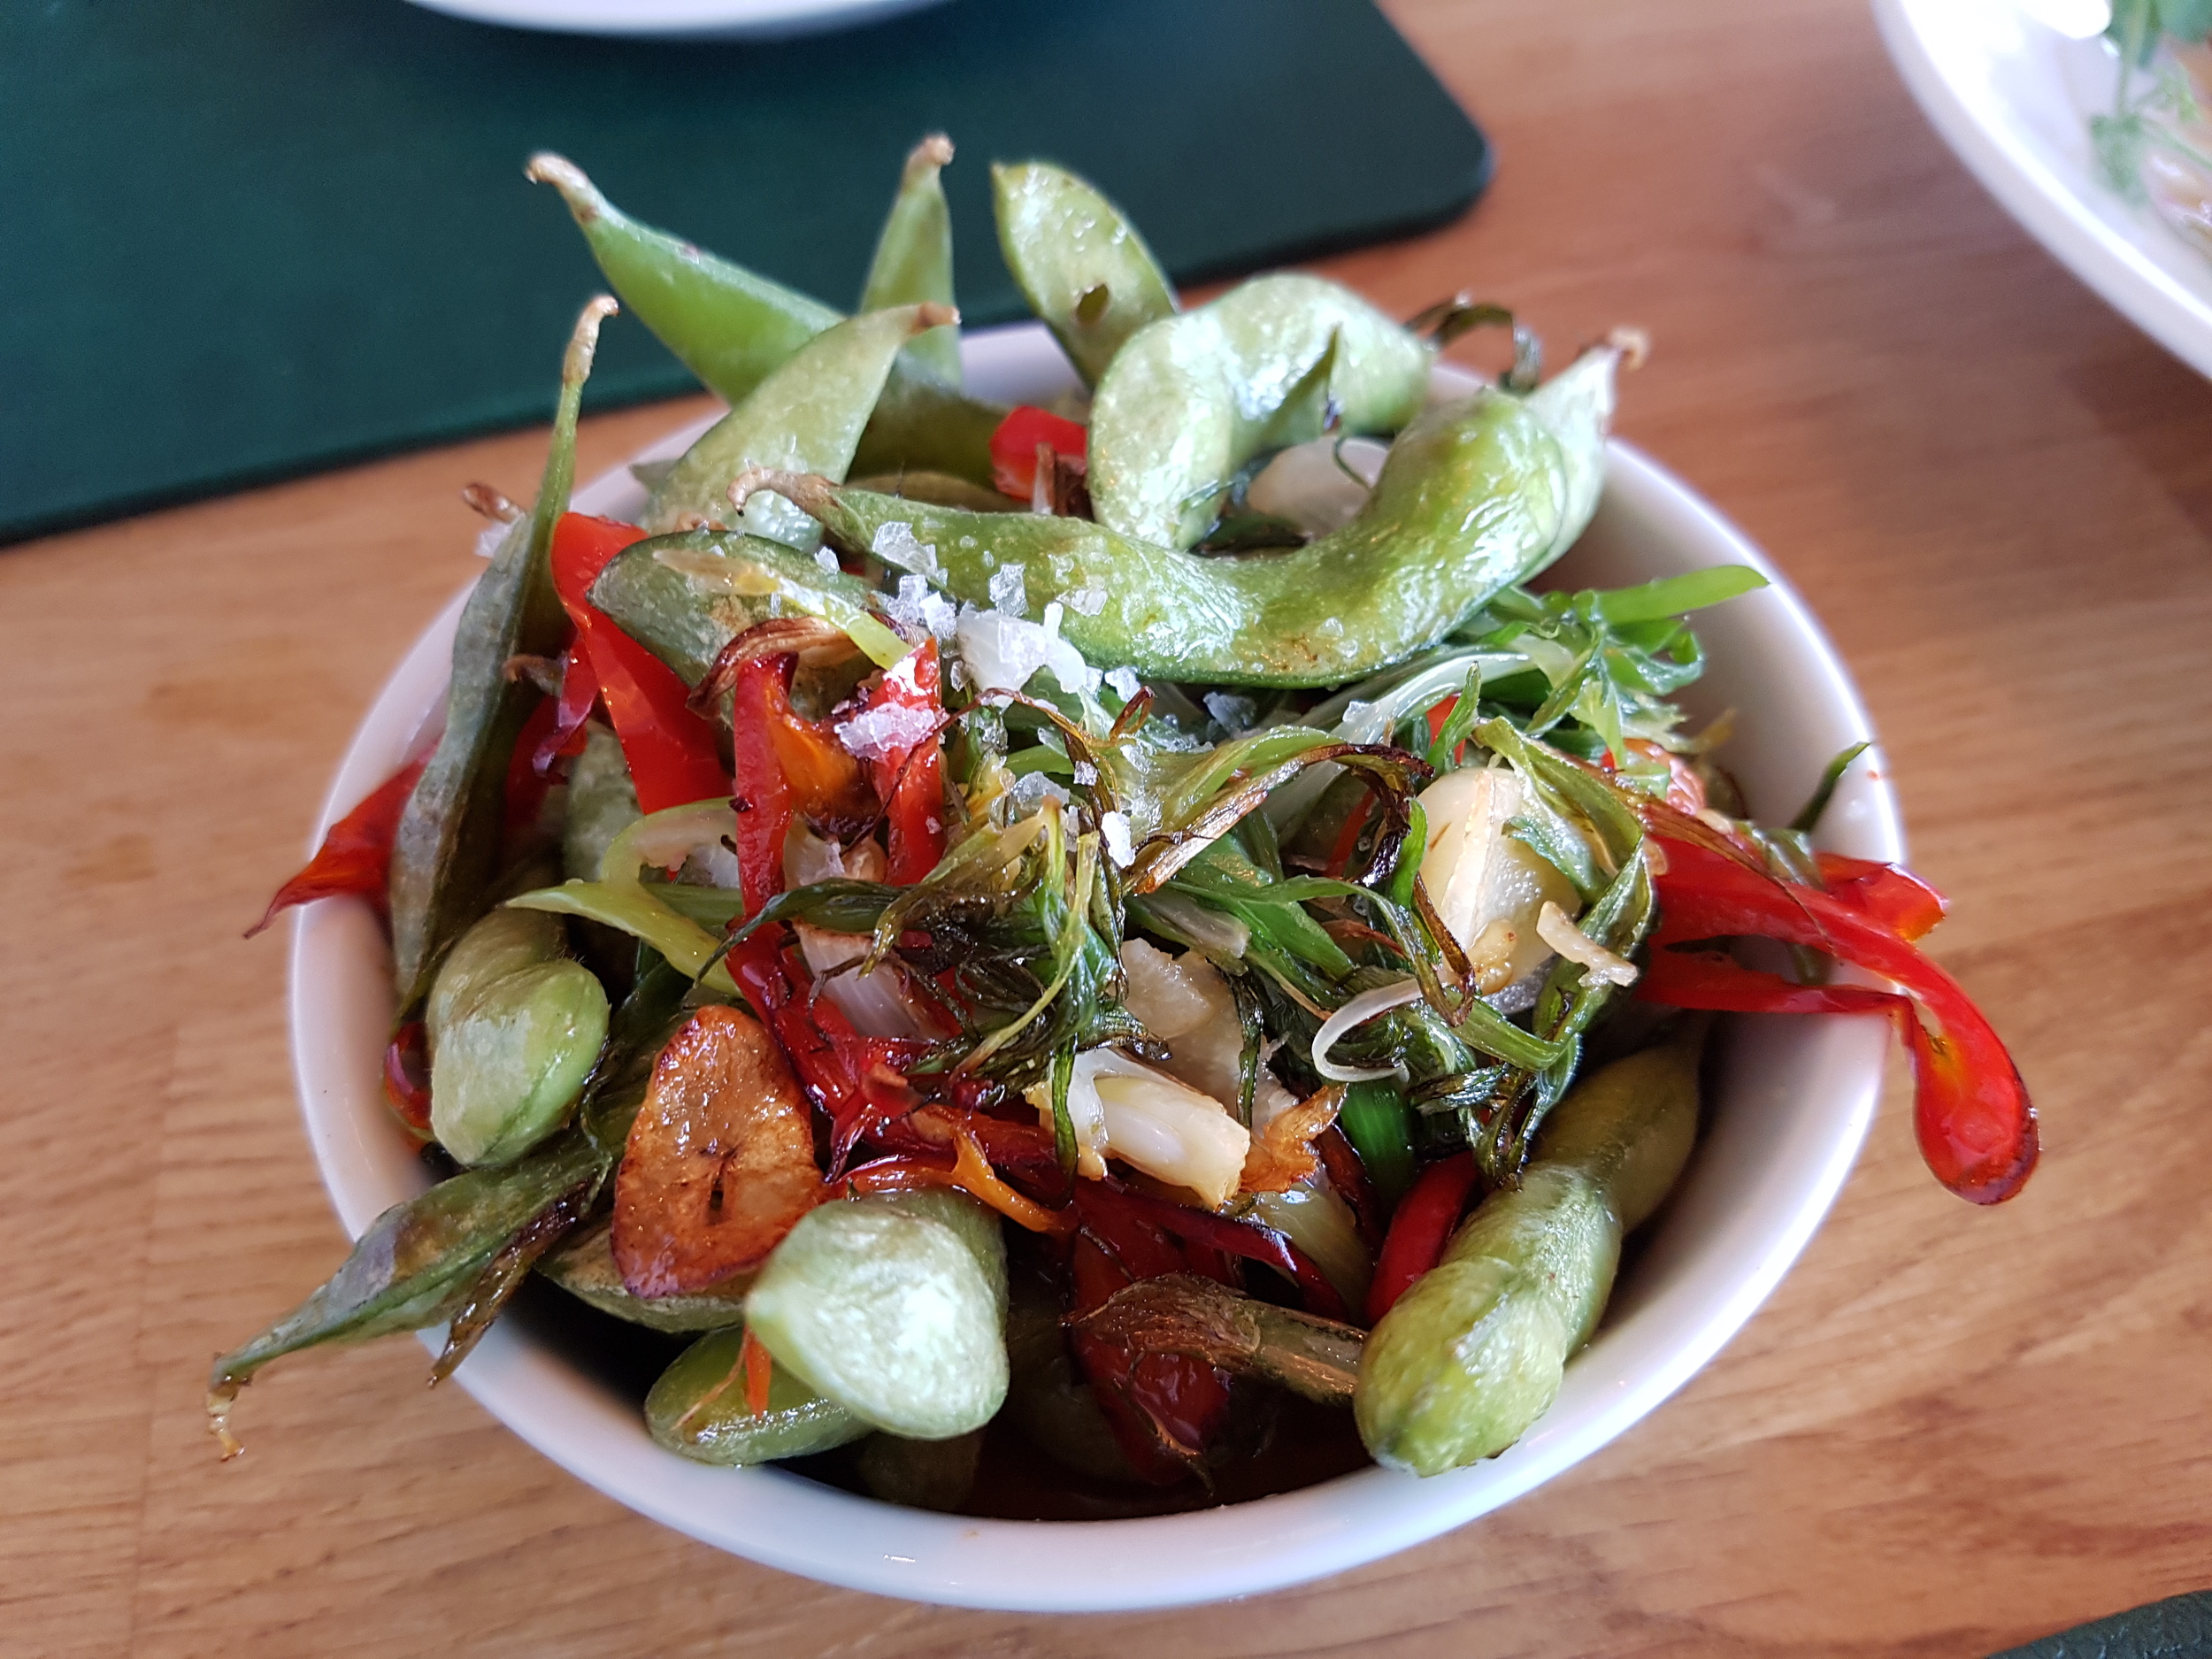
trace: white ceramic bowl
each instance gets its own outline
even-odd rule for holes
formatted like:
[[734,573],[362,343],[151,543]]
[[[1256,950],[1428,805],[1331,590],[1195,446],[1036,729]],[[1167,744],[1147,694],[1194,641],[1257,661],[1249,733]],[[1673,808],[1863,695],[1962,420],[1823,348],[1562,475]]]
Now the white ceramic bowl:
[[[1653,1236],[1617,1287],[1601,1331],[1570,1367],[1558,1402],[1517,1447],[1496,1460],[1429,1481],[1371,1468],[1310,1488],[1240,1505],[1153,1519],[1012,1524],[884,1506],[773,1468],[726,1471],[684,1461],[648,1439],[636,1400],[586,1373],[533,1333],[502,1323],[457,1373],[470,1394],[537,1449],[619,1502],[696,1538],[773,1567],[879,1594],[979,1607],[1064,1611],[1152,1608],[1262,1592],[1359,1564],[1433,1537],[1508,1502],[1602,1447],[1683,1384],[1746,1322],[1801,1250],[1845,1179],[1874,1113],[1887,1036],[1880,1020],[1771,1018],[1732,1021],[1721,1057],[1711,1129]],[[1770,818],[1794,810],[1833,754],[1871,731],[1847,673],[1806,609],[1755,549],[1681,484],[1637,451],[1616,443],[1599,518],[1557,572],[1566,586],[1619,585],[1728,561],[1756,565],[1774,585],[1701,618],[1711,667],[1688,700],[1701,716],[1738,710],[1727,758],[1757,808]],[[380,1210],[420,1191],[427,1178],[384,1105],[379,1073],[393,1004],[387,947],[366,906],[335,901],[300,911],[294,940],[291,1018],[299,1087],[314,1150],[339,1217],[357,1238]],[[398,766],[443,695],[458,597],[418,641],[380,695],[344,758],[324,808],[325,827]],[[1027,326],[971,336],[964,348],[972,386],[1007,399],[1040,399],[1067,383],[1067,366],[1041,327]],[[1823,844],[1864,857],[1902,857],[1896,805],[1875,764],[1853,768],[1823,826]],[[642,506],[642,492],[620,471],[577,493],[579,509],[620,515]],[[651,456],[679,453],[696,427],[656,445]]]
[[[1874,0],[1874,13],[1886,45],[1900,73],[1938,133],[2003,207],[2055,257],[2128,319],[2200,373],[2212,376],[2212,261],[2145,208],[2131,207],[2101,180],[2091,144],[2088,119],[2110,109],[2117,62],[2102,40],[2072,38],[2034,16],[2020,0]],[[2040,0],[2037,8],[2056,17],[2078,8]]]

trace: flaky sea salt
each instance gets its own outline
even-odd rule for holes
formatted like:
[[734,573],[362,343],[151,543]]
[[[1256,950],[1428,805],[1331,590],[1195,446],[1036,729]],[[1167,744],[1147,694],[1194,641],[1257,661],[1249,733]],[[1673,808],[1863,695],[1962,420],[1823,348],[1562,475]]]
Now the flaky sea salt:
[[1134,856],[1130,823],[1125,814],[1117,810],[1102,814],[1100,826],[1109,856],[1118,867],[1126,868],[1133,864]]
[[889,703],[860,712],[835,726],[838,740],[855,757],[870,762],[897,760],[928,738],[936,728],[936,717],[927,708]]
[[1103,677],[1104,681],[1125,703],[1134,698],[1141,687],[1141,681],[1133,668],[1123,666],[1106,672]]
[[496,555],[514,527],[513,523],[495,521],[486,526],[475,537],[474,550],[479,558],[491,559]]
[[815,564],[825,574],[833,576],[841,573],[841,567],[834,553],[826,547],[816,549],[814,556]]
[[1017,618],[1026,618],[1028,607],[1024,565],[1017,563],[1005,565],[989,576],[987,586],[989,598],[992,608]]
[[1106,604],[1108,596],[1105,591],[1094,587],[1087,587],[1069,593],[1066,596],[1066,603],[1069,609],[1086,618],[1096,617],[1102,613]]
[[894,520],[879,526],[872,539],[870,549],[874,555],[892,565],[933,578],[942,578],[934,544],[921,543],[909,522]]
[[1237,734],[1249,728],[1256,714],[1256,706],[1251,698],[1217,691],[1206,693],[1203,702],[1210,716],[1230,734]]

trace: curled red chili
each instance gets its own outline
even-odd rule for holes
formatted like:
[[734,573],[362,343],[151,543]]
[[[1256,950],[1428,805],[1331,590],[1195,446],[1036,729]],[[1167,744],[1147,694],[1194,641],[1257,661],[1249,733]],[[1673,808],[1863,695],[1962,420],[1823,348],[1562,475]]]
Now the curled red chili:
[[386,909],[389,862],[398,822],[427,762],[419,760],[396,772],[331,826],[310,863],[280,887],[261,919],[246,934],[250,938],[266,928],[284,910],[320,898],[345,895],[367,897],[381,914]]
[[[1927,1165],[1950,1191],[1976,1203],[1999,1202],[2019,1191],[2039,1153],[2035,1113],[2016,1069],[1997,1034],[1958,984],[1918,950],[1902,930],[1940,910],[1932,891],[1886,867],[1838,869],[1851,890],[1833,893],[1780,881],[1703,836],[1678,840],[1654,824],[1664,840],[1665,871],[1656,878],[1662,920],[1652,939],[1651,964],[1637,987],[1640,997],[1683,1006],[1738,1011],[1887,1013],[1908,1044],[1916,1064],[1916,1134]],[[1732,937],[1764,937],[1822,951],[1902,987],[1903,995],[1847,987],[1805,987],[1741,967],[1708,951],[1685,958],[1678,948]]]

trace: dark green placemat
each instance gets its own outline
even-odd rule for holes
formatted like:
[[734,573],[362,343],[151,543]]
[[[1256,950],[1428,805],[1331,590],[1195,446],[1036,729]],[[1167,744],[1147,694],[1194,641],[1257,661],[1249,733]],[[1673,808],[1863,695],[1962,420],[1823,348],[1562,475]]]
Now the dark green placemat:
[[[1367,0],[1126,0],[1087,5],[964,0],[852,33],[767,44],[624,42],[491,30],[388,0],[42,0],[0,6],[0,541],[425,442],[547,418],[562,343],[595,273],[557,196],[520,177],[526,154],[545,147],[570,155],[624,208],[841,306],[851,305],[906,149],[930,129],[950,132],[962,152],[946,179],[956,217],[963,311],[978,324],[1020,314],[990,228],[987,164],[995,157],[1050,157],[1087,173],[1125,206],[1179,279],[1231,273],[1440,223],[1465,207],[1488,178],[1484,139]],[[599,407],[687,390],[693,382],[637,325],[611,326],[591,389]]]
[[2212,1590],[2174,1597],[2101,1620],[1996,1655],[1992,1659],[2212,1659]]

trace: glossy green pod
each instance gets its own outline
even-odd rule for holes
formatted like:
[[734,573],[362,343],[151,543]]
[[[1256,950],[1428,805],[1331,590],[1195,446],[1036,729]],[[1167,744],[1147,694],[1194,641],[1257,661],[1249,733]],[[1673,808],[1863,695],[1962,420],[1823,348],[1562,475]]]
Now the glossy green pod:
[[647,1428],[656,1442],[693,1461],[722,1465],[748,1465],[825,1451],[868,1433],[868,1425],[815,1392],[779,1363],[772,1368],[766,1410],[756,1417],[749,1408],[742,1371],[742,1327],[732,1327],[705,1334],[672,1362],[649,1391],[644,1406]]
[[[862,313],[928,302],[951,310],[955,303],[952,227],[940,173],[954,157],[954,146],[943,134],[933,134],[918,143],[904,163],[900,186],[879,238],[856,310]],[[956,388],[963,377],[956,327],[947,324],[919,335],[904,349],[910,365]]]
[[1177,302],[1172,286],[1140,235],[1115,206],[1082,179],[1048,163],[996,164],[992,169],[995,214],[1004,261],[1036,315],[1052,330],[1087,384],[1096,385],[1122,345],[1141,328],[1175,313]]
[[895,662],[910,649],[872,612],[881,595],[856,578],[821,565],[782,542],[738,533],[702,530],[634,542],[611,561],[589,590],[592,603],[693,686],[703,679],[722,647],[744,630],[775,615],[814,615],[843,626],[883,667]]
[[[1207,534],[1239,469],[1265,451],[1321,435],[1323,404],[1333,404],[1346,434],[1396,432],[1409,425],[1424,406],[1434,349],[1349,289],[1312,276],[1280,273],[1251,279],[1205,306],[1155,322],[1128,340],[1099,384],[1088,430],[1088,484],[1098,522],[1128,538],[1179,549],[1193,545]],[[1312,396],[1310,380],[1325,358],[1329,359],[1325,397]],[[1282,414],[1302,407],[1308,419],[1285,424]]]
[[588,724],[585,747],[571,764],[562,851],[563,874],[570,879],[595,879],[608,846],[642,815],[623,751],[611,728],[595,721]]
[[431,1055],[431,1128],[448,1152],[465,1166],[511,1162],[565,1124],[605,1042],[611,1010],[604,988],[588,969],[562,955],[565,934],[557,917],[504,907],[480,918],[445,956],[426,1003],[426,1022]]
[[747,1318],[758,1340],[796,1377],[871,1425],[910,1440],[944,1440],[980,1428],[996,1412],[1008,1390],[1005,1256],[996,1217],[964,1194],[941,1190],[828,1202],[809,1212],[769,1256],[749,1297]]
[[[736,515],[729,498],[730,485],[750,467],[783,467],[842,478],[900,349],[921,333],[957,319],[947,306],[910,304],[848,318],[810,339],[692,446],[655,487],[641,523],[655,534],[678,530],[698,521],[734,522]],[[780,503],[757,497],[746,511],[747,528],[808,550],[819,533],[806,517],[784,505],[779,514],[763,511]]]
[[611,1220],[604,1218],[576,1232],[538,1263],[538,1271],[564,1290],[601,1311],[625,1321],[666,1333],[681,1333],[722,1329],[742,1321],[745,1297],[753,1276],[747,1273],[699,1291],[647,1300],[627,1291],[611,1254]]
[[[557,155],[534,156],[526,174],[558,189],[607,279],[625,303],[699,380],[734,406],[809,339],[841,319],[837,311],[619,212],[573,164]],[[969,397],[954,385],[895,365],[855,457],[856,470],[871,473],[915,469],[944,472],[987,487],[993,480],[987,442],[1006,411],[1004,406]]]
[[1691,1026],[1670,1043],[1617,1061],[1578,1082],[1548,1118],[1519,1186],[1488,1196],[1450,1241],[1440,1263],[1396,1302],[1367,1338],[1354,1404],[1362,1439],[1379,1463],[1429,1476],[1497,1455],[1515,1444],[1555,1399],[1568,1358],[1591,1336],[1609,1295],[1624,1232],[1648,1217],[1680,1174],[1695,1134],[1700,1027]]
[[1521,580],[1550,557],[1566,511],[1568,464],[1553,433],[1521,398],[1488,390],[1422,415],[1399,437],[1363,509],[1343,528],[1302,548],[1252,557],[1209,558],[1118,535],[1103,526],[1072,518],[974,514],[779,476],[764,483],[820,519],[839,547],[867,550],[887,525],[900,524],[934,555],[949,592],[979,604],[991,603],[991,578],[1008,565],[1022,565],[1032,608],[1057,598],[1067,606],[1062,631],[1093,663],[1129,666],[1146,678],[1293,687],[1340,684],[1377,671],[1439,641],[1502,588]]
[[463,605],[452,651],[445,726],[396,831],[388,884],[396,981],[403,1010],[421,1000],[442,954],[489,904],[502,853],[506,773],[517,736],[541,695],[526,680],[509,676],[506,664],[516,656],[555,657],[563,649],[570,627],[551,580],[549,554],[554,526],[567,507],[573,476],[575,434],[581,389],[589,373],[601,320],[616,308],[603,296],[585,306],[564,357],[561,388],[545,468],[533,513],[516,523]]

